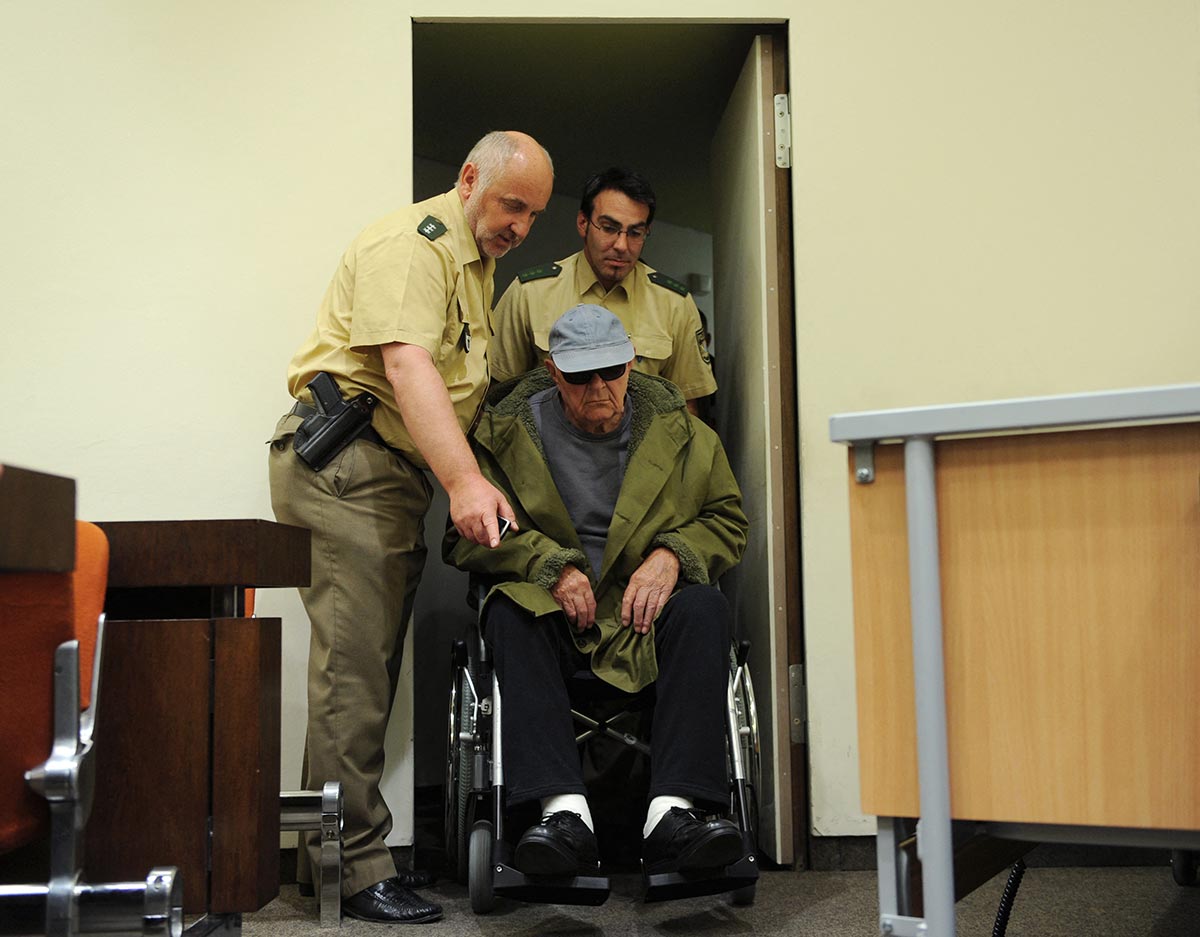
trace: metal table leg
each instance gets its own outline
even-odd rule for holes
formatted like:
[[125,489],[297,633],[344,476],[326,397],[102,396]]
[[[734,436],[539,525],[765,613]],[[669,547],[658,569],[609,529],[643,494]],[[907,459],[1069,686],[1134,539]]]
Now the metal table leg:
[[[918,823],[917,846],[922,865],[924,919],[899,915],[896,894],[894,826],[885,828],[879,846],[881,857],[886,846],[893,857],[889,883],[884,882],[884,869],[880,869],[881,933],[901,937],[955,937],[953,846],[950,811],[950,794],[937,509],[933,439],[929,437],[915,437],[905,440],[905,475],[909,554],[914,678],[921,818]],[[894,840],[888,845],[889,831]]]
[[931,937],[955,937],[953,852],[950,810],[950,794],[936,485],[933,439],[925,436],[905,440],[905,470],[911,592],[912,632],[921,819],[918,825],[918,851],[923,867],[923,892],[926,932]]

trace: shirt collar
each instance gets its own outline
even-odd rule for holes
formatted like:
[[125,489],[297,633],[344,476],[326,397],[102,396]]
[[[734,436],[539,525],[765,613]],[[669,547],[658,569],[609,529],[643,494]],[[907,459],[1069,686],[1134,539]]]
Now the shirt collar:
[[474,235],[469,228],[465,214],[465,207],[458,193],[456,187],[440,196],[444,203],[448,231],[453,240],[455,258],[460,259],[460,266],[465,266],[473,262],[482,262],[486,273],[490,263],[494,269],[494,259],[481,257]]
[[[576,296],[583,297],[595,286],[604,296],[604,289],[582,250],[575,255],[575,278]],[[633,279],[638,271],[638,263],[613,289],[621,289],[629,299],[632,295]]]

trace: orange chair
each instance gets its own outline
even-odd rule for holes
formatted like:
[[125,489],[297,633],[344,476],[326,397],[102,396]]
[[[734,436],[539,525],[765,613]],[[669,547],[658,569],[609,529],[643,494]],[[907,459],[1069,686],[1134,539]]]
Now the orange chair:
[[0,721],[0,853],[5,853],[43,838],[50,828],[48,803],[25,785],[24,773],[43,761],[52,744],[53,663],[56,647],[74,636],[72,573],[37,573],[5,573],[0,580],[0,635],[4,642],[6,663],[0,670],[0,698],[4,709]]
[[182,934],[182,887],[174,868],[154,868],[144,883],[87,884],[81,878],[81,844],[92,802],[94,779],[92,740],[100,693],[98,676],[103,644],[103,608],[108,566],[108,541],[99,526],[76,522],[76,569],[70,573],[20,573],[0,575],[0,633],[10,665],[0,669],[0,784],[0,852],[15,849],[50,832],[50,881],[36,884],[0,885],[0,933],[40,933],[70,935],[113,930],[171,935]]

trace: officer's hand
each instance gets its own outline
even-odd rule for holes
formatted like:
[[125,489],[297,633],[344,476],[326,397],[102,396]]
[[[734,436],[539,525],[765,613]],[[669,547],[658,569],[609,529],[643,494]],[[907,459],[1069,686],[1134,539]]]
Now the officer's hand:
[[635,632],[642,634],[648,633],[655,618],[671,596],[678,578],[680,564],[676,555],[668,548],[658,547],[648,554],[632,576],[623,596],[621,618],[623,626],[633,625]]
[[582,632],[591,627],[595,620],[596,603],[590,582],[585,574],[572,564],[567,564],[563,569],[557,582],[550,590],[551,595],[561,608],[570,623],[574,625],[578,631]]
[[493,548],[499,545],[499,527],[496,515],[504,516],[511,522],[513,531],[518,529],[514,512],[503,494],[479,473],[464,476],[448,493],[450,498],[450,517],[456,529],[462,537],[475,543]]

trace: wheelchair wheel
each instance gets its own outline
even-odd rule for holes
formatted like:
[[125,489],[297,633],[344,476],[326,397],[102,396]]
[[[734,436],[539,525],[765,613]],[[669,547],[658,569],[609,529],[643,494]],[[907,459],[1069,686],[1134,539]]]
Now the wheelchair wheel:
[[734,700],[741,751],[741,755],[747,786],[749,822],[749,830],[756,844],[758,825],[758,806],[757,795],[761,788],[761,761],[758,718],[752,681],[748,665],[742,667],[740,689],[734,696]]
[[1198,866],[1196,853],[1183,850],[1172,850],[1171,857],[1172,874],[1175,881],[1180,887],[1192,887],[1198,885],[1197,874]]
[[461,884],[467,882],[469,857],[467,845],[469,805],[473,782],[473,750],[462,740],[475,734],[475,698],[463,667],[455,665],[452,677],[448,723],[447,776],[445,793],[445,844],[447,867]]
[[492,824],[486,821],[478,821],[471,832],[469,843],[469,865],[468,886],[471,908],[475,914],[484,914],[490,912],[495,904],[493,859],[494,836]]
[[730,899],[733,905],[738,906],[749,906],[755,902],[757,882],[734,890],[730,894]]

